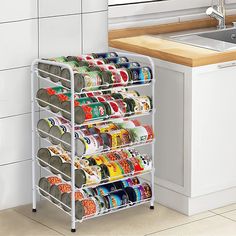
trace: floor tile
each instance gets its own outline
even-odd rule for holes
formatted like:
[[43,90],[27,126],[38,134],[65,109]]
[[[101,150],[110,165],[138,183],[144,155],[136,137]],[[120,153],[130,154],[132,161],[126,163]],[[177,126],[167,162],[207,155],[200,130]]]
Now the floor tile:
[[223,207],[212,210],[211,211],[217,214],[221,214],[231,211],[236,210],[236,204],[233,204]]
[[[83,236],[104,235],[104,231],[106,234],[106,236],[110,236],[127,235],[134,235],[139,236],[176,226],[186,223],[201,219],[208,217],[214,216],[214,214],[209,212],[204,213],[200,214],[190,217],[183,215],[175,211],[169,209],[160,205],[156,205],[154,211],[149,210],[149,205],[142,205],[133,208],[122,211],[109,215],[90,220],[78,225],[78,230]],[[39,221],[48,226],[55,229],[60,232],[67,235],[72,235],[69,233],[70,229],[70,218],[61,211],[52,205],[48,202],[41,202],[37,208],[38,212],[35,214],[31,212],[31,206],[18,207],[16,211],[28,216]]]
[[236,223],[221,216],[214,216],[212,217],[187,224],[177,227],[160,232],[155,233],[150,235],[151,236],[235,236],[236,234]]
[[0,235],[15,236],[33,236],[31,235],[38,236],[56,236],[61,235],[53,230],[28,218],[13,210],[6,210],[0,212]]
[[236,210],[232,211],[230,211],[223,214],[221,215],[224,216],[233,220],[236,221]]

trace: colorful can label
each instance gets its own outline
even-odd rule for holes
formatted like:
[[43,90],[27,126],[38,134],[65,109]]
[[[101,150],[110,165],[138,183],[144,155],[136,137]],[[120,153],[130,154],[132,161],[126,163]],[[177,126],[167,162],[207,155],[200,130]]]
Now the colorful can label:
[[152,72],[150,68],[148,67],[141,67],[139,68],[130,68],[129,70],[131,71],[132,75],[132,79],[134,83],[147,83],[151,81],[152,79]]
[[103,103],[92,103],[94,104],[82,105],[82,108],[85,113],[85,119],[87,120],[101,118],[105,118],[107,115],[105,107]]
[[47,177],[47,179],[51,186],[52,185],[58,184],[62,183],[62,180],[59,178],[55,176],[50,176],[52,177]]
[[94,71],[90,72],[88,72],[84,74],[83,73],[84,79],[85,89],[88,90],[94,90],[98,89],[98,88],[102,83],[102,78],[100,72]]
[[85,145],[85,153],[83,154],[87,155],[91,155],[92,154],[103,150],[103,142],[102,138],[98,135],[91,135],[89,136],[83,137],[82,139]]

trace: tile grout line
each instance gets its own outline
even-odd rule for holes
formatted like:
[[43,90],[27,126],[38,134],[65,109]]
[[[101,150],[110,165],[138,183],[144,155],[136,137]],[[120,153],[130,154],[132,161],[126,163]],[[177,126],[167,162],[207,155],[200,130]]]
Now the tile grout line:
[[202,218],[203,219],[200,219],[189,222],[178,225],[168,228],[161,230],[146,234],[143,236],[147,236],[155,234],[161,232],[176,228],[186,225],[200,221],[207,219],[212,218],[217,216],[217,214],[213,213],[214,215]]
[[[229,217],[222,215],[229,212],[236,211],[236,210],[231,210],[223,213],[217,214],[219,213],[215,213],[217,216],[220,216],[231,221],[235,222],[236,224],[236,220],[233,219]],[[213,213],[214,212],[210,211],[211,212]]]
[[210,212],[216,214],[216,215],[220,215],[234,211],[236,211],[236,207],[235,209],[226,211],[221,213],[217,213],[212,210],[209,210]]
[[15,209],[14,210],[14,211],[31,220],[47,228],[63,236],[67,236],[64,234],[63,234],[60,232],[50,227],[45,224],[44,224],[41,222],[26,215],[20,212]]

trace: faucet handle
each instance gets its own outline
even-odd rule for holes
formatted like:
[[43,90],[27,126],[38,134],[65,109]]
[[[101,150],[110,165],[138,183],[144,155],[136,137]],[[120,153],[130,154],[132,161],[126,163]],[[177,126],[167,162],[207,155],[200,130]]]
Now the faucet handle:
[[232,22],[233,27],[236,27],[236,22]]

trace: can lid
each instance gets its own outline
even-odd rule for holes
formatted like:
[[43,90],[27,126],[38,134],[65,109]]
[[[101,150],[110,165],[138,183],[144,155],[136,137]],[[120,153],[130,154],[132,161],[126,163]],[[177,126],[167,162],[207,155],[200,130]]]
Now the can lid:
[[81,106],[77,106],[76,108],[75,106],[75,121],[77,124],[81,124],[84,123],[85,119],[86,119],[86,115],[85,112]]
[[77,73],[74,75],[74,79],[75,83],[74,84],[76,93],[77,92],[81,92],[81,91],[85,86],[85,82],[83,74]]
[[[46,102],[49,102],[50,96],[47,91],[46,89],[42,88],[38,90],[36,96],[37,98]],[[47,107],[49,105],[45,103],[40,101],[37,101],[39,105],[43,107]]]
[[66,175],[70,177],[71,177],[71,163],[67,162],[64,163],[62,163],[61,168],[60,167],[61,172],[65,174],[64,176],[62,173],[62,178],[67,181],[68,181],[71,179],[65,176]]
[[86,152],[86,141],[82,138],[77,138],[75,142],[76,150],[76,154],[79,156],[81,156],[85,154]]
[[61,77],[67,80],[71,79],[70,78],[70,73],[68,69],[67,68],[63,68],[65,69],[62,69],[61,73]]
[[[71,207],[71,193],[64,192],[61,196],[61,202],[65,204],[66,205],[61,204],[62,208],[66,211],[68,212],[71,210],[68,208]],[[67,205],[68,207],[66,207]]]
[[50,197],[52,202],[56,204],[60,203],[55,199],[61,200],[61,192],[58,187],[57,185],[52,185],[50,189],[50,195],[51,195],[55,198]]
[[[51,154],[49,150],[46,148],[40,148],[38,151],[37,156],[39,159],[47,163],[49,163],[51,158]],[[39,161],[40,165],[44,167],[47,167],[48,165],[44,163]]]
[[[48,72],[49,72],[50,65],[45,63],[40,63],[42,62],[38,63],[38,69]],[[48,77],[50,76],[46,73],[41,71],[39,71],[39,75],[45,78]]]
[[60,80],[60,78],[53,76],[54,75],[59,76],[61,76],[61,67],[55,65],[51,65],[49,71],[51,74],[54,74],[52,75],[51,76],[50,74],[50,79],[54,82],[59,82]]
[[[66,111],[70,112],[71,110],[71,105],[70,101],[63,101],[61,104],[61,108]],[[63,111],[61,111],[62,116],[67,119],[70,120],[71,119],[71,115]]]
[[83,205],[81,201],[76,201],[75,204],[75,216],[78,220],[82,220],[83,216],[85,215],[85,211]]
[[[47,179],[48,178],[42,177],[39,181],[39,187],[43,189],[45,191],[49,193],[50,189],[50,184]],[[48,194],[44,193],[46,192],[40,191],[40,193],[44,196],[48,196]]]
[[[54,145],[56,145],[60,144],[60,141],[58,140],[57,139],[61,139],[62,133],[59,126],[55,125],[56,126],[52,126],[49,132],[50,136],[49,137],[50,142]],[[57,137],[55,138],[58,138],[56,139],[54,138],[53,137]],[[52,137],[51,136],[54,136]]]
[[50,169],[52,173],[57,175],[57,174],[61,173],[59,172],[62,164],[62,160],[61,160],[60,156],[52,156],[49,162],[49,164],[53,167],[50,167]]
[[[50,110],[54,113],[58,113],[60,110],[61,109],[57,109],[59,108],[61,108],[61,103],[59,97],[55,94],[51,96],[50,95],[49,102],[50,104],[54,105],[54,106],[52,106],[49,105]],[[53,107],[55,106],[57,106],[55,107]],[[56,107],[59,107],[57,108]]]
[[37,124],[37,129],[40,130],[44,131],[46,133],[43,133],[39,131],[39,135],[44,138],[47,138],[48,137],[47,132],[48,134],[50,130],[50,126],[48,121],[44,119],[40,119]]
[[76,187],[81,188],[85,183],[86,185],[86,175],[84,170],[82,169],[76,169],[75,172],[75,183]]
[[[70,151],[71,149],[71,144],[70,146],[71,140],[71,133],[69,132],[64,133],[61,137],[61,140],[64,142],[61,142],[61,144],[62,148],[66,151]],[[67,143],[69,144],[66,144]]]

